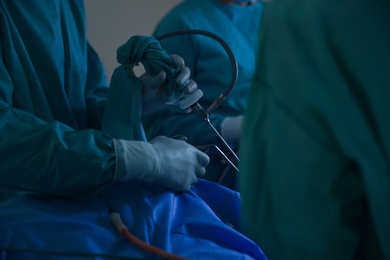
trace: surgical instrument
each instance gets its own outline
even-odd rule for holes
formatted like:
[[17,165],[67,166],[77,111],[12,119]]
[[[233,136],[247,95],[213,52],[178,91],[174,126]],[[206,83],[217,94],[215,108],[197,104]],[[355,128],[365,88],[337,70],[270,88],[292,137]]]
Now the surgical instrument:
[[[207,144],[209,145],[199,145],[195,146],[196,148],[209,155],[211,154],[215,154],[221,156],[222,158],[222,163],[228,162],[237,172],[240,172],[238,168],[235,165],[224,153],[217,145],[211,144]],[[174,139],[181,140],[188,142],[188,140],[186,136],[182,135],[175,135],[171,137]]]
[[210,121],[209,116],[213,110],[222,104],[222,103],[231,92],[237,80],[238,72],[238,66],[234,55],[229,47],[225,41],[218,36],[212,33],[206,31],[200,30],[184,30],[180,31],[176,31],[162,34],[155,38],[160,41],[167,38],[187,34],[195,34],[207,36],[219,42],[225,50],[229,57],[232,67],[232,79],[230,84],[226,91],[221,94],[206,110],[197,102],[190,106],[193,110],[197,112],[203,120],[209,125],[232,155],[239,161],[238,157],[232,149],[227,143],[221,135],[215,128]]
[[238,172],[240,172],[238,168],[235,165],[223,152],[219,147],[213,144],[209,144],[211,145],[202,145],[194,146],[198,149],[202,151],[207,154],[211,154],[213,153],[222,156],[223,163],[227,162]]

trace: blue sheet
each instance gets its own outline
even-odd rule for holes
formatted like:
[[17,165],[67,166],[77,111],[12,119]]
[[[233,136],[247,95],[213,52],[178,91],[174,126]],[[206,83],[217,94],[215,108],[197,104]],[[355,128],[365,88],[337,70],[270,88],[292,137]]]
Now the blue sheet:
[[[105,195],[111,206],[117,210],[124,223],[135,236],[157,247],[179,255],[193,259],[265,259],[260,247],[239,232],[239,212],[240,198],[239,194],[212,182],[200,180],[189,193],[173,192],[158,186],[136,182],[128,182],[115,184],[105,191]],[[105,257],[88,257],[79,254],[98,254],[122,257],[130,257],[144,259],[159,259],[152,255],[139,249],[119,234],[110,220],[108,208],[101,194],[87,200],[79,201],[72,201],[59,198],[36,194],[30,194],[0,203],[0,255],[2,259],[116,259]],[[77,253],[79,257],[43,252],[22,252],[8,249],[19,249],[53,251],[60,252]]]

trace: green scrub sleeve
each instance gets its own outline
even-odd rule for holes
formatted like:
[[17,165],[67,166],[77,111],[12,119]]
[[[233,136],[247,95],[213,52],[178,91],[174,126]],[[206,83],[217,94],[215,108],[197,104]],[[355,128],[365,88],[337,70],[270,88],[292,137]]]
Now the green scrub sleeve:
[[115,151],[112,139],[102,132],[95,130],[75,130],[56,121],[46,122],[28,113],[10,107],[4,102],[0,100],[0,152],[1,156],[0,189],[5,190],[17,190],[37,192],[75,199],[81,199],[89,197],[104,189],[108,185],[115,180]]
[[[98,192],[115,179],[115,150],[111,138],[98,130],[78,130],[82,129],[100,129],[107,91],[107,85],[102,65],[97,55],[86,41],[84,9],[81,2],[59,2],[55,4],[42,5],[19,1],[0,4],[0,120],[0,200],[14,196],[27,191],[36,192],[77,199],[85,198]],[[54,14],[41,19],[37,19],[36,13],[47,13]]]

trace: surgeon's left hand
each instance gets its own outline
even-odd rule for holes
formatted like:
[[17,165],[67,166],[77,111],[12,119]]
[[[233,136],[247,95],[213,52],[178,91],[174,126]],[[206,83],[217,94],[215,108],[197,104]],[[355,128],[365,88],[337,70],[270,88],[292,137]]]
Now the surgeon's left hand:
[[[163,99],[164,90],[163,87],[167,80],[166,72],[162,71],[157,75],[153,77],[147,73],[142,74],[139,78],[143,86],[143,115],[147,115],[151,113],[155,112],[167,106]],[[180,68],[180,73],[176,80],[177,85],[181,86],[186,84],[183,90],[187,97],[187,99],[183,100],[178,100],[170,103],[170,105],[178,105],[181,109],[186,109],[189,107],[188,102],[190,102],[190,105],[194,104],[202,95],[201,91],[197,89],[197,85],[196,82],[190,79],[190,69],[186,67],[183,59],[179,55],[173,54],[169,56],[178,68]]]

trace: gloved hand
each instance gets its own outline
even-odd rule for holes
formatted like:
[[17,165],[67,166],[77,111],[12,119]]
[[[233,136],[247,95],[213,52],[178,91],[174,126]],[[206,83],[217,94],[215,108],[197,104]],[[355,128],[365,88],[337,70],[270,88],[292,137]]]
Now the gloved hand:
[[163,86],[167,79],[166,73],[162,71],[157,75],[153,77],[146,73],[142,74],[139,78],[143,86],[143,116],[157,111],[162,109],[167,105],[176,105],[183,109],[187,110],[189,106],[193,104],[198,101],[203,94],[201,90],[197,89],[197,85],[195,81],[189,79],[190,75],[190,71],[188,67],[186,67],[183,59],[179,56],[173,53],[170,57],[176,66],[180,68],[180,73],[176,80],[177,85],[180,86],[185,85],[183,92],[185,94],[183,98],[176,100],[170,100],[169,102],[165,102],[163,98],[164,91],[165,91]]
[[221,134],[222,136],[229,145],[236,145],[239,141],[239,140],[241,133],[242,125],[244,117],[244,116],[240,115],[242,116],[228,117],[227,117],[222,121],[221,126]]
[[162,136],[158,136],[149,142],[130,141],[115,139],[115,144],[117,160],[116,177],[117,180],[137,179],[142,181],[155,183],[177,191],[186,191],[190,190],[192,184],[196,183],[199,177],[202,177],[206,172],[205,168],[209,162],[209,157],[204,153],[187,143],[181,140],[177,140]]

